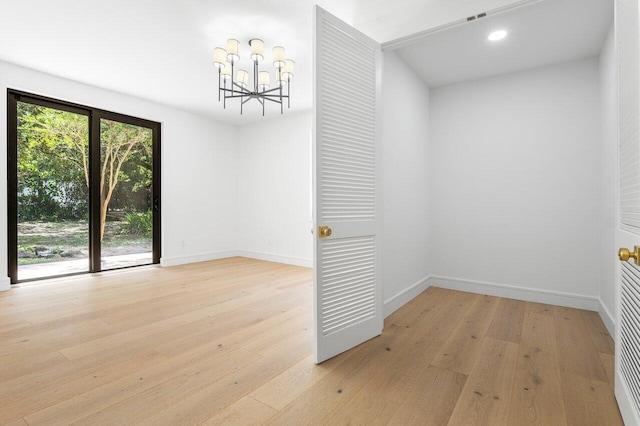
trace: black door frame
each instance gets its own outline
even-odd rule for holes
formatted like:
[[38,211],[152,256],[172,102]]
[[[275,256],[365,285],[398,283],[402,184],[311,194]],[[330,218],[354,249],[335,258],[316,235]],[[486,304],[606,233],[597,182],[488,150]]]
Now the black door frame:
[[[18,186],[17,171],[17,102],[23,102],[87,116],[89,129],[89,185],[89,273],[101,272],[101,242],[98,236],[100,231],[100,185],[93,182],[100,182],[100,125],[101,119],[109,120],[151,129],[152,133],[152,171],[152,207],[153,215],[152,250],[152,264],[160,264],[161,248],[161,130],[161,123],[113,112],[12,89],[7,89],[7,171],[8,249],[8,273],[12,284],[28,280],[19,280],[18,273],[18,217],[17,190]],[[77,275],[87,273],[80,272],[65,275]]]

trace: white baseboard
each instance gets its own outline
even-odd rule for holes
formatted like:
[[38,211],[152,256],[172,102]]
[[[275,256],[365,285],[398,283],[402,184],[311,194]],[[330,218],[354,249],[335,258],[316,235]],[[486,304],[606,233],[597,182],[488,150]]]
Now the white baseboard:
[[429,277],[429,286],[435,286],[449,289],[521,300],[555,305],[588,310],[594,311],[598,311],[599,303],[598,298],[568,293],[564,293],[523,287],[518,287],[499,284],[436,276]]
[[208,253],[190,256],[174,257],[169,258],[165,257],[161,258],[160,263],[162,267],[166,267],[199,262],[214,260],[232,257],[244,257],[273,262],[286,264],[305,267],[313,267],[313,260],[292,257],[282,256],[266,253],[257,252],[242,250],[231,250],[229,251],[224,251]]
[[173,257],[162,257],[160,260],[160,265],[163,267],[167,267],[180,265],[207,261],[220,259],[239,256],[238,251],[221,251],[219,252],[215,252],[196,255],[189,256]]
[[308,259],[277,255],[268,253],[259,252],[243,250],[235,251],[237,257],[238,256],[250,258],[267,261],[286,264],[304,267],[313,268],[313,259]]
[[421,293],[429,287],[429,277],[425,277],[425,278],[414,284],[400,293],[392,297],[388,300],[384,302],[383,311],[385,319],[387,317],[403,306]]
[[0,280],[0,291],[6,291],[10,289],[11,287],[11,285],[10,278],[6,277],[1,279]]
[[640,425],[640,413],[636,412],[633,395],[620,373],[618,369],[616,369],[615,381],[615,395],[623,420],[626,425]]
[[615,319],[611,313],[608,309],[602,302],[602,300],[598,300],[598,312],[607,330],[615,343],[616,338],[615,327]]

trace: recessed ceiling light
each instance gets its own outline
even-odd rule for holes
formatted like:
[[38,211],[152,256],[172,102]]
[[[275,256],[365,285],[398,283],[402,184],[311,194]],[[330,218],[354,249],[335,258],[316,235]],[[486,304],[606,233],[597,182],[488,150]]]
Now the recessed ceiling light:
[[491,41],[497,41],[502,39],[506,37],[507,33],[505,30],[499,30],[492,33],[488,36],[488,39]]

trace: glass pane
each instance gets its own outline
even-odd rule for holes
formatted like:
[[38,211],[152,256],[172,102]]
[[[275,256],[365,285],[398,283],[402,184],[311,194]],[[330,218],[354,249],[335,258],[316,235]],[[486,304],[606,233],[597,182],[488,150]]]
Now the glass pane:
[[18,280],[26,280],[89,271],[88,175],[88,140],[89,122],[86,116],[22,102],[17,103],[17,137],[18,160],[17,169],[18,191]]
[[101,225],[100,230],[102,263],[101,268],[105,270],[152,263],[152,232],[153,228],[152,191],[152,129],[102,119],[100,124],[101,168],[100,182],[101,186]]

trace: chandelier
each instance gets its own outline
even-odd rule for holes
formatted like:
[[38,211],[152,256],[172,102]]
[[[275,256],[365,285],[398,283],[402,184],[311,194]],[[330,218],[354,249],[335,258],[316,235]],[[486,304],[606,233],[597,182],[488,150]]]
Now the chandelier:
[[257,100],[262,106],[263,117],[265,112],[265,105],[267,101],[279,104],[282,115],[284,108],[284,99],[290,109],[290,84],[294,74],[295,61],[285,58],[285,49],[281,46],[273,46],[273,65],[275,69],[275,87],[271,88],[271,77],[269,71],[259,71],[259,65],[264,59],[264,41],[254,38],[249,41],[250,49],[250,57],[253,63],[253,81],[252,88],[249,87],[249,72],[244,69],[237,69],[234,75],[234,71],[239,65],[239,42],[235,39],[228,39],[226,50],[219,47],[214,48],[213,66],[218,69],[218,99],[223,102],[223,106],[226,110],[227,99],[241,99],[240,110],[242,115],[244,104],[253,99]]

